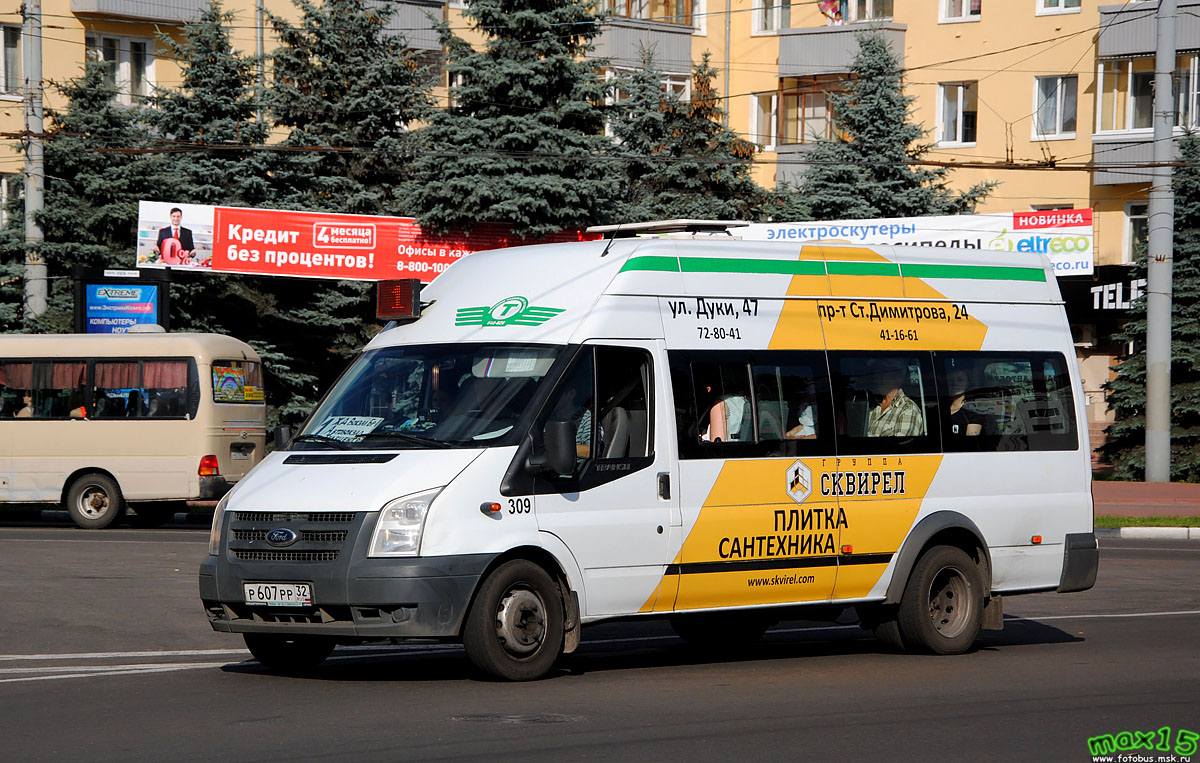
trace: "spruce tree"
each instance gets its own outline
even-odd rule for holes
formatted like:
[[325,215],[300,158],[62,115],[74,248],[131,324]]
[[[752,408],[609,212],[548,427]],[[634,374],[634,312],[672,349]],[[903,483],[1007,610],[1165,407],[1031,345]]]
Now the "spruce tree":
[[407,175],[414,145],[410,126],[426,118],[432,105],[431,95],[435,71],[422,64],[415,51],[407,48],[403,36],[385,34],[385,25],[395,10],[392,5],[361,0],[292,0],[301,15],[296,26],[277,16],[270,17],[280,43],[272,55],[275,78],[265,97],[275,125],[290,130],[283,144],[293,149],[275,171],[277,201],[286,208],[368,214],[410,214],[398,191]]
[[463,15],[484,40],[482,50],[475,50],[444,23],[439,29],[446,51],[452,106],[434,113],[428,126],[419,132],[423,150],[416,163],[417,175],[410,197],[421,224],[437,229],[469,229],[478,222],[510,223],[516,236],[533,236],[604,221],[611,215],[620,180],[605,156],[612,144],[602,135],[605,86],[598,73],[598,62],[585,59],[599,30],[594,0],[469,0]]
[[[145,110],[136,104],[131,106],[117,104],[118,89],[107,81],[105,63],[88,60],[82,76],[55,86],[68,102],[64,111],[48,111],[48,137],[45,143],[45,205],[38,218],[46,238],[41,248],[46,260],[50,287],[47,313],[34,320],[27,320],[14,308],[0,313],[4,330],[57,333],[73,330],[73,295],[72,264],[96,268],[129,268],[134,265],[132,246],[136,233],[139,199],[158,183],[153,167],[138,155],[153,146],[153,139],[145,121]],[[20,274],[24,257],[24,219],[15,214],[4,234],[3,248],[11,270]],[[20,292],[24,286],[22,281],[5,288]]]
[[[1171,479],[1175,481],[1200,482],[1200,136],[1189,134],[1179,141],[1179,166],[1175,169],[1174,184],[1175,198],[1172,276],[1171,377]],[[1101,450],[1119,479],[1142,480],[1145,472],[1146,328],[1146,304],[1144,296],[1133,303],[1128,320],[1112,339],[1128,346],[1132,344],[1135,352],[1122,356],[1114,369],[1119,375],[1104,386],[1116,421],[1107,429],[1107,438]],[[1143,251],[1135,263],[1133,278],[1145,278],[1147,270],[1147,257]]]
[[622,88],[629,96],[622,101],[611,124],[619,143],[616,151],[623,161],[628,191],[626,221],[681,218],[704,219],[748,219],[754,217],[766,197],[751,175],[755,145],[737,137],[723,122],[724,111],[714,84],[716,74],[707,51],[693,70],[691,99],[686,101],[662,91],[661,78],[651,55],[643,54],[643,68],[622,81]]
[[806,158],[807,164],[800,191],[808,200],[815,219],[887,218],[968,213],[996,187],[994,182],[980,183],[961,193],[950,190],[948,168],[914,166],[909,163],[919,160],[931,150],[924,127],[911,121],[914,97],[903,93],[902,70],[886,39],[876,32],[858,34],[859,49],[851,68],[852,76],[845,92],[831,95],[832,117],[837,138],[818,140]]

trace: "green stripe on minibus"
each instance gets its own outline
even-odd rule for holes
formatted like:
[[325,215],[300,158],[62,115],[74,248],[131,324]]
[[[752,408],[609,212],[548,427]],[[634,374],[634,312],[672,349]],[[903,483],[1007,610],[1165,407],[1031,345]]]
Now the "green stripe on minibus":
[[912,264],[904,264],[901,271],[905,277],[929,278],[943,278],[985,280],[1033,281],[1045,282],[1046,278],[1045,271],[1041,268],[1002,266]]
[[869,262],[847,261],[826,261],[829,275],[874,276],[893,276],[898,277],[900,273],[899,264],[892,262]]
[[826,275],[823,261],[803,260],[781,260],[734,258],[705,258],[683,257],[680,261],[684,272],[701,273],[781,274],[790,275]]
[[629,259],[621,268],[621,272],[630,271],[680,272],[678,258],[662,256],[637,256]]

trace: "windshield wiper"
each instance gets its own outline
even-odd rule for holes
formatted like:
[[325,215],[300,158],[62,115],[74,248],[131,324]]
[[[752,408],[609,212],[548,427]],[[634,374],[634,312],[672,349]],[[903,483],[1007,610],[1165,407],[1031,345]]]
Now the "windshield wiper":
[[423,447],[450,448],[454,446],[449,442],[427,438],[403,432],[371,432],[361,436],[363,440],[370,439],[380,439],[387,438],[396,439]]
[[293,442],[316,442],[332,444],[338,449],[346,450],[350,447],[344,442],[335,438],[314,434],[301,434],[293,439]]

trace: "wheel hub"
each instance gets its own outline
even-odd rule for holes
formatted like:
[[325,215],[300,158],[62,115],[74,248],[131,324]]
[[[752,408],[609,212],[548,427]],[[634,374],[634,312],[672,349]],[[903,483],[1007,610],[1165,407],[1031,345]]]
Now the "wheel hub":
[[80,510],[87,516],[91,518],[96,518],[104,515],[107,511],[109,507],[109,500],[107,495],[103,491],[96,489],[90,489],[84,493],[80,501]]
[[511,653],[521,655],[532,653],[540,647],[545,636],[546,622],[544,606],[542,600],[532,591],[522,589],[509,591],[502,600],[497,615],[497,633],[504,648]]
[[971,606],[967,583],[960,571],[954,568],[945,568],[936,575],[930,588],[929,613],[934,628],[944,637],[953,638],[959,635],[968,624]]

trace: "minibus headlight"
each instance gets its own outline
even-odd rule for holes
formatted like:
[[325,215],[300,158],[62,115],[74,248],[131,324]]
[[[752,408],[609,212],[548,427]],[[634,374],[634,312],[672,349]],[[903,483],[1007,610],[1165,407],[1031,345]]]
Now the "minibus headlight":
[[211,555],[218,555],[220,551],[221,526],[225,509],[232,494],[230,491],[223,496],[218,503],[214,511],[212,525],[210,531],[209,546],[208,553]]
[[442,488],[435,489],[401,497],[387,503],[379,513],[371,545],[369,556],[415,556],[419,552],[422,534],[429,507]]

